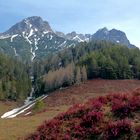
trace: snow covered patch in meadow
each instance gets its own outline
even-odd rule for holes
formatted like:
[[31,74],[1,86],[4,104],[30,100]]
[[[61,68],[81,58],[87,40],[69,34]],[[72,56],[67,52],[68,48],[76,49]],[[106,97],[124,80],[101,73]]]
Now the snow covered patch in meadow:
[[26,116],[32,113],[33,112],[28,112],[24,115]]
[[43,95],[39,97],[33,101],[30,101],[22,106],[18,108],[16,108],[3,114],[1,117],[2,119],[7,118],[13,118],[23,113],[29,109],[34,105],[37,100],[43,100],[49,96],[47,95]]

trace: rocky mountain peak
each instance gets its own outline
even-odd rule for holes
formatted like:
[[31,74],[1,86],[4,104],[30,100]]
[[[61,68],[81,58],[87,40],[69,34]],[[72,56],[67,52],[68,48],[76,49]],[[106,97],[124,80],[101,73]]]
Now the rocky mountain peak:
[[41,17],[35,16],[31,17],[29,17],[25,19],[24,19],[10,28],[9,30],[4,33],[5,34],[11,35],[18,34],[29,34],[31,32],[53,32],[48,22],[47,21],[43,21]]
[[110,31],[105,27],[100,29],[99,28],[98,32],[108,33]]
[[73,32],[66,34],[66,38],[70,40],[74,40],[80,42],[82,42],[87,41],[88,43],[90,36],[90,35],[79,34],[74,31]]
[[119,30],[115,29],[108,30],[105,26],[105,28],[99,29],[96,33],[92,35],[92,40],[104,40],[119,44],[124,45],[130,47],[134,47],[134,46],[130,44],[129,40],[127,38],[126,34],[123,32]]

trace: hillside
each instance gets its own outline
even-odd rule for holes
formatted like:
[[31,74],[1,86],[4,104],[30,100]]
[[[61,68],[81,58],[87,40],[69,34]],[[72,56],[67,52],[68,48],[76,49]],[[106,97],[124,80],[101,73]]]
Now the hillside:
[[110,140],[114,139],[119,140],[129,140],[127,139],[135,140],[139,140],[140,136],[140,89],[138,89],[133,92],[129,93],[113,94],[109,94],[103,97],[101,95],[100,97],[91,99],[83,104],[83,103],[75,105],[69,109],[68,110],[68,111],[60,114],[56,117],[50,121],[46,121],[41,125],[37,128],[36,132],[27,137],[26,140],[40,140],[42,139],[47,140],[54,139],[69,140],[73,139],[80,140],[91,140],[95,139],[100,140]]
[[[87,102],[89,99],[99,97],[97,96],[102,96],[113,93],[130,93],[140,86],[140,81],[138,80],[103,80],[97,79],[95,80],[91,80],[79,85],[75,85],[67,88],[58,90],[49,95],[44,101],[45,107],[44,105],[44,109],[34,112],[34,110],[30,109],[15,118],[9,119],[1,119],[0,117],[0,134],[1,134],[0,138],[3,140],[14,140],[18,138],[19,137],[23,138],[29,134],[29,133],[33,133],[36,129],[43,121],[52,119],[52,118],[56,116],[60,113],[67,111],[67,109],[76,104]],[[18,106],[16,104],[15,102],[0,102],[0,111],[1,115],[7,111],[8,111]],[[27,115],[25,115],[29,112],[33,112],[31,114]]]

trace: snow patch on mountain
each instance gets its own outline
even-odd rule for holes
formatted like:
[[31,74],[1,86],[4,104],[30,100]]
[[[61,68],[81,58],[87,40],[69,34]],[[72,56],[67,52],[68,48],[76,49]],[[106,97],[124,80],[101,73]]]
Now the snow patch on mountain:
[[12,37],[9,35],[5,35],[3,36],[4,35],[0,36],[0,39],[6,39]]
[[46,49],[49,47],[46,45],[45,48]]
[[73,39],[73,40],[77,40],[79,42],[84,42],[84,40],[82,40],[77,34]]
[[27,36],[23,37],[27,40],[28,43],[29,41],[29,44],[33,44],[32,43]]
[[28,38],[32,36],[34,31],[35,30],[31,29],[29,34],[28,37]]
[[13,49],[15,56],[18,56],[18,54],[16,50],[13,46],[10,47]]
[[58,48],[64,47],[64,45],[65,45],[67,41],[64,41],[63,43],[58,46]]
[[51,34],[50,36],[50,40],[52,40],[53,36]]
[[31,61],[32,63],[34,59],[36,55],[35,56],[35,51],[33,51],[33,47],[32,46],[30,51],[32,55],[31,57]]
[[43,31],[43,34],[47,34],[51,31]]
[[15,48],[13,48],[15,53],[15,56],[18,56],[17,52]]
[[13,35],[11,37],[11,42],[13,42],[13,39],[19,35],[17,34]]
[[38,30],[36,27],[35,29],[36,33]]
[[75,44],[73,43],[67,46],[67,48],[69,48],[73,46],[74,48],[75,46]]
[[25,19],[25,21],[24,21],[27,25],[27,27],[28,25],[31,29],[32,25],[29,20]]

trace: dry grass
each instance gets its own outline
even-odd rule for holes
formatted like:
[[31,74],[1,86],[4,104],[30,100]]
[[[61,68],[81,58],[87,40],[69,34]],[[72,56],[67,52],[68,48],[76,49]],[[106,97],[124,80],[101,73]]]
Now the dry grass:
[[19,117],[11,119],[0,119],[0,140],[15,140],[19,137],[23,137],[32,132],[36,129],[38,125],[40,125],[43,121],[48,120],[52,118],[58,114],[59,113],[67,110],[68,108],[68,106],[60,106],[62,107],[52,108],[48,108],[50,109],[46,112],[39,114],[37,114],[33,116],[23,117]]
[[[37,128],[37,126],[41,124],[44,120],[48,120],[53,118],[55,116],[61,112],[65,111],[72,105],[80,102],[84,102],[90,98],[96,97],[97,96],[104,95],[107,93],[125,92],[129,92],[135,89],[136,88],[140,87],[140,81],[136,80],[92,80],[80,85],[73,86],[66,89],[60,90],[55,91],[53,94],[49,95],[49,97],[45,99],[46,107],[47,111],[33,116],[23,117],[19,117],[11,119],[0,119],[0,140],[15,140],[19,137],[23,137],[32,132]],[[16,103],[6,103],[0,102],[0,115],[16,106]]]
[[98,97],[96,96],[101,96],[110,93],[116,93],[123,92],[128,93],[139,87],[140,87],[140,80],[103,80],[95,79],[97,80],[86,81],[88,82],[78,85],[72,86],[68,88],[60,90],[58,90],[54,92],[47,98],[46,99],[46,104],[47,108],[49,106],[53,107],[61,105],[72,105],[78,103],[84,102],[91,98]]
[[7,102],[2,101],[4,102],[0,101],[0,116],[4,113],[8,111],[9,110],[10,110],[16,107],[17,105],[17,103],[15,102],[5,101]]

